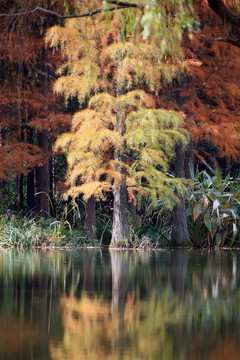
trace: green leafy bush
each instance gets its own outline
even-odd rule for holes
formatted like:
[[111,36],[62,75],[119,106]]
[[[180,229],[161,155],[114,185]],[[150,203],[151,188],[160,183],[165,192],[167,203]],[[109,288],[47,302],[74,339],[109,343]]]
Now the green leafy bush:
[[233,246],[238,244],[240,240],[239,222],[240,210],[240,178],[234,179],[230,178],[230,173],[224,179],[217,168],[213,177],[211,176],[205,171],[200,172],[195,178],[192,174],[193,184],[188,187],[186,208],[187,212],[187,218],[188,226],[192,241],[195,246],[202,247],[225,246]]

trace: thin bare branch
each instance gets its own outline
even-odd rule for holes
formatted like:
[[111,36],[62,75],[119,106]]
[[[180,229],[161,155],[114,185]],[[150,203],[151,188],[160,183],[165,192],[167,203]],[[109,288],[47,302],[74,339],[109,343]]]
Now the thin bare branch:
[[143,4],[133,3],[129,3],[125,1],[113,0],[106,0],[108,4],[113,4],[126,7],[132,7],[142,9],[144,8],[144,5]]
[[[34,8],[34,9],[23,12],[11,13],[0,13],[0,17],[6,17],[4,18],[12,17],[16,17],[28,15],[38,12],[43,12],[47,14],[53,15],[61,19],[89,17],[102,12],[105,11],[113,11],[126,8],[133,7],[143,8],[143,5],[134,4],[123,2],[121,2],[121,6],[118,2],[118,5],[106,8],[101,8],[89,11],[89,12],[84,13],[80,14],[66,15],[61,15],[61,14],[54,11],[39,7]],[[117,4],[117,1],[111,1],[111,3]]]
[[239,39],[225,38],[216,38],[213,40],[217,41],[230,43],[235,46],[240,48],[240,41]]
[[34,8],[34,9],[23,12],[11,13],[0,13],[0,17],[6,17],[4,18],[11,17],[15,17],[27,15],[32,14],[39,11],[42,12],[44,12],[48,14],[54,15],[60,18],[64,17],[60,14],[50,10],[48,10],[44,8],[40,7],[39,7]]

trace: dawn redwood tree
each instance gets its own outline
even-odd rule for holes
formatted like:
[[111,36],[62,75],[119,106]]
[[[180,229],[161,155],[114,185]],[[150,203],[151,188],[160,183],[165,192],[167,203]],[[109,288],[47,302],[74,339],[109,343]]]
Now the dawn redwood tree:
[[[66,100],[76,97],[80,108],[84,108],[88,97],[88,93],[94,85],[95,79],[98,75],[98,71],[99,71],[95,52],[98,47],[98,43],[100,42],[100,38],[103,34],[101,20],[101,14],[100,17],[98,31],[92,25],[92,19],[83,19],[81,23],[82,29],[79,31],[75,24],[76,20],[72,20],[72,25],[70,24],[69,28],[65,29],[63,27],[57,26],[48,32],[47,39],[51,37],[52,44],[56,44],[60,43],[62,52],[66,60],[66,61],[58,70],[58,74],[68,73],[68,67],[72,66],[74,61],[76,65],[72,68],[71,77],[67,76],[61,76],[59,80],[55,83],[56,92],[63,92]],[[84,225],[85,230],[92,238],[94,235],[94,229],[96,224],[95,215],[95,197],[90,195],[86,200],[86,213]],[[81,39],[83,43],[82,46],[84,53],[88,54],[87,60],[78,61],[80,56],[79,51],[79,42]],[[69,199],[75,200],[75,196],[69,194]],[[81,79],[81,75],[85,74]],[[94,42],[92,39],[93,36]]]
[[[143,35],[163,51],[166,51],[167,56],[174,63],[178,63],[181,70],[181,75],[175,76],[164,82],[156,97],[157,105],[160,108],[165,108],[183,111],[180,103],[172,105],[170,94],[177,100],[173,93],[173,84],[178,83],[182,88],[184,85],[184,74],[185,70],[184,58],[182,50],[182,40],[186,30],[191,33],[194,29],[194,11],[193,2],[181,0],[174,1],[170,0],[163,3],[156,0],[145,0],[146,7],[142,17],[142,23],[144,27]],[[175,191],[180,201],[173,207],[171,245],[186,245],[190,244],[190,236],[188,230],[185,209],[185,197],[183,193],[178,193],[176,189]],[[185,177],[184,169],[185,165],[185,148],[184,144],[178,143],[175,150],[175,177]],[[187,117],[185,117],[185,122],[187,121]]]
[[[189,153],[196,156],[200,162],[212,164],[217,167],[216,157],[226,159],[226,164],[239,163],[240,156],[240,145],[239,102],[239,82],[240,76],[238,62],[239,58],[237,45],[233,46],[232,41],[222,41],[228,39],[226,23],[209,9],[208,3],[203,1],[195,1],[195,10],[201,29],[192,33],[193,39],[189,39],[187,35],[183,36],[182,47],[185,55],[184,64],[184,86],[180,83],[172,87],[171,94],[165,95],[165,107],[183,111],[187,115],[185,124],[191,135],[191,147],[189,152],[183,152],[181,158],[177,157],[177,162],[182,161],[182,165],[176,164],[176,176],[180,170],[182,176],[189,177],[188,164],[190,160]],[[175,206],[174,216],[178,214],[179,221],[173,221],[172,242],[177,243],[180,239],[179,234],[184,233],[186,228],[183,219],[184,203]],[[236,13],[236,9],[228,2],[228,8]],[[164,98],[160,98],[163,106]]]
[[[0,117],[1,133],[0,156],[1,160],[0,179],[5,180],[16,177],[17,181],[18,203],[18,211],[23,208],[23,175],[28,174],[27,181],[27,202],[30,210],[34,210],[45,215],[49,213],[49,202],[47,194],[49,195],[49,172],[49,156],[51,149],[49,133],[64,127],[66,117],[58,113],[62,107],[58,105],[50,91],[50,80],[52,71],[49,67],[49,62],[51,58],[53,68],[58,59],[57,53],[54,60],[50,51],[45,49],[43,34],[51,19],[46,20],[38,14],[29,14],[19,17],[8,17],[14,12],[21,12],[27,9],[28,1],[0,1],[0,12],[6,14],[0,17],[2,32],[0,46],[1,77],[0,84]],[[32,1],[31,6],[47,5],[51,8],[51,2]],[[62,1],[58,2],[59,10],[64,10]],[[46,174],[44,168],[48,169]],[[35,197],[36,192],[40,194]]]
[[[180,155],[176,157],[175,172],[176,176],[189,177],[189,162],[193,162],[193,155],[197,156],[200,161],[204,162],[208,159],[216,166],[215,156],[226,158],[229,166],[233,162],[239,162],[240,139],[239,112],[239,68],[238,64],[239,32],[240,19],[236,1],[197,0],[193,4],[192,18],[198,19],[199,24],[197,28],[191,32],[191,39],[186,31],[181,34],[181,44],[184,55],[182,62],[183,74],[179,80],[173,82],[170,89],[163,89],[158,98],[158,107],[182,111],[186,114],[185,124],[191,135],[190,145],[183,152],[178,146],[177,151]],[[185,202],[183,197],[173,210],[173,224],[171,240],[172,244],[181,244],[189,237],[185,212]],[[158,35],[160,43],[165,40],[158,29],[159,10],[157,1],[151,1],[146,17],[145,25],[150,37],[153,33]],[[209,151],[204,144],[208,144]]]
[[119,20],[124,18],[124,13],[112,15],[110,26],[103,16],[97,19],[68,20],[64,27],[53,27],[47,32],[46,40],[54,47],[61,46],[65,61],[58,71],[62,74],[55,84],[55,91],[63,93],[67,99],[72,96],[77,96],[81,108],[85,108],[73,116],[72,132],[64,134],[57,140],[56,147],[65,152],[68,160],[67,187],[66,195],[74,199],[82,193],[86,201],[92,197],[103,198],[105,193],[113,190],[114,198],[113,226],[111,246],[129,241],[129,235],[127,213],[127,197],[136,201],[135,192],[139,199],[145,194],[155,199],[160,196],[169,204],[171,199],[176,199],[170,185],[182,192],[184,187],[181,180],[168,177],[165,173],[174,155],[174,148],[177,143],[187,144],[187,133],[182,129],[183,117],[178,113],[155,109],[154,93],[163,79],[169,82],[179,69],[172,62],[164,61],[167,52],[133,36],[129,37],[126,28],[124,42],[120,40],[121,24]]

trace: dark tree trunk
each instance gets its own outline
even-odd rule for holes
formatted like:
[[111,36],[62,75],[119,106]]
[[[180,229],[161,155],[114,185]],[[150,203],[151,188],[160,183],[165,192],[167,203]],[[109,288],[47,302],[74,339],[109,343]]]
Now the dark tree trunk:
[[[37,190],[36,197],[37,206],[36,209],[39,216],[47,217],[50,213],[50,203],[49,199],[50,193],[50,161],[48,160],[42,167],[38,167],[36,170],[36,186]],[[50,152],[49,151],[49,142],[48,131],[44,130],[43,132],[39,133],[38,134],[38,144],[41,149],[46,153]]]
[[240,46],[240,16],[237,14],[233,13],[226,7],[222,1],[223,0],[208,0],[208,4],[211,9],[222,19],[225,26],[228,32],[228,37],[222,37],[217,39],[215,39],[220,41],[227,42],[239,48]]
[[86,214],[84,224],[84,228],[85,230],[91,238],[95,238],[96,234],[95,232],[96,226],[96,201],[94,196],[91,196],[88,200],[86,204]]
[[[179,203],[174,207],[172,219],[172,230],[171,237],[170,241],[171,245],[184,246],[190,244],[190,236],[188,231],[186,214],[185,207],[185,196],[181,194],[175,194],[179,196]],[[189,165],[187,164],[190,160],[193,161],[190,154],[190,143],[185,150],[180,142],[175,149],[176,153],[175,168],[175,176],[178,178],[186,178],[186,171],[189,176]],[[181,108],[184,107],[185,99],[181,97],[181,92],[185,87],[185,74],[183,73],[179,81],[180,91],[175,92],[172,96],[176,104]]]
[[[179,203],[175,206],[173,211],[172,222],[171,245],[185,246],[190,244],[190,238],[187,225],[187,221],[185,207],[185,196],[180,194],[179,194]],[[180,143],[176,148],[175,173],[176,177],[185,178],[185,151]]]
[[[50,215],[50,200],[49,202],[50,196],[50,160],[47,160],[43,166],[36,168],[36,184],[37,196],[36,200],[37,204],[36,209],[39,216],[46,217]],[[43,75],[42,79],[43,89],[43,94],[47,102],[48,86],[48,68],[47,61],[46,50],[43,46],[42,51],[42,69]],[[49,134],[47,130],[43,130],[42,132],[38,132],[38,146],[42,149],[44,153],[48,153],[50,150],[50,145],[49,147],[50,139]]]
[[[50,211],[50,215],[54,217],[55,215],[56,217],[56,205],[54,200],[55,198],[54,194],[55,195],[54,191],[55,187],[54,180],[54,175],[53,171],[54,171],[53,157],[52,156],[49,160],[49,194],[51,201]],[[50,138],[49,141],[50,143]]]
[[[30,171],[27,175],[27,204],[28,210],[32,211],[36,210],[35,208],[36,204],[35,193],[36,192],[35,185],[35,173],[34,171]],[[28,132],[28,143],[33,144],[34,142],[33,137],[34,139],[34,133],[32,129],[29,129]]]
[[2,179],[0,181],[0,201],[2,201],[4,197],[4,188],[6,184],[6,180]]
[[34,210],[36,204],[35,203],[35,180],[34,171],[32,171],[27,174],[27,205],[29,210],[32,211]]
[[185,176],[187,179],[191,179],[191,175],[190,168],[191,166],[194,171],[194,159],[193,144],[191,140],[185,150],[185,154],[184,165]]
[[16,179],[17,185],[17,202],[18,212],[22,211],[23,209],[23,174],[18,174]]

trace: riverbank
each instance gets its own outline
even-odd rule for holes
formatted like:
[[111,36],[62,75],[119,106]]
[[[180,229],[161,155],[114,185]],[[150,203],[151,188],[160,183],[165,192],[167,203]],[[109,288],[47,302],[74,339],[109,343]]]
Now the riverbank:
[[[85,232],[81,222],[77,222],[71,225],[67,220],[60,220],[51,217],[45,218],[15,215],[9,212],[0,216],[0,249],[17,249],[40,248],[75,248],[79,247],[94,248],[106,248],[111,247],[110,243],[111,239],[111,223],[108,227],[103,223],[95,230],[95,234],[92,238]],[[123,250],[128,249],[156,249],[179,248],[179,246],[171,246],[170,240],[171,230],[171,225],[169,225],[167,231],[163,232],[157,228],[145,229],[140,228],[136,229],[132,228],[131,237],[129,242],[124,241],[114,248]],[[224,244],[214,244],[203,238],[197,245],[193,237],[192,242],[193,243],[183,248],[239,248],[239,242],[235,241],[230,247],[227,242]]]

